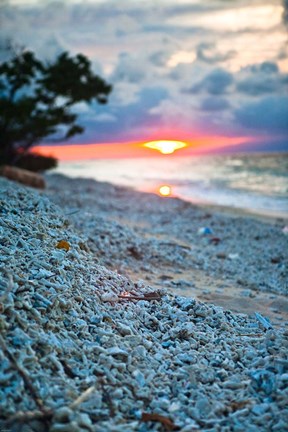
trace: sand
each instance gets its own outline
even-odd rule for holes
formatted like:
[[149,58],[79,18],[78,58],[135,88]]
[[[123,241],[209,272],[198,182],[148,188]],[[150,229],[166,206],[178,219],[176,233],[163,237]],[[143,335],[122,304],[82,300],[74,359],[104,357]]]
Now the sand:
[[176,431],[257,432],[287,430],[288,365],[287,292],[287,237],[283,231],[285,221],[279,220],[263,221],[245,216],[233,216],[210,209],[197,207],[177,199],[168,199],[90,180],[73,180],[60,176],[48,175],[48,189],[41,193],[0,178],[0,429],[15,432],[122,432]]
[[[174,198],[164,198],[153,194],[141,193],[129,189],[84,179],[69,179],[58,176],[47,176],[48,194],[55,203],[60,204],[66,213],[79,229],[87,233],[91,247],[97,254],[98,261],[110,268],[128,276],[134,281],[141,280],[157,288],[165,287],[173,293],[215,304],[235,312],[251,314],[257,311],[269,317],[276,326],[287,324],[288,318],[288,236],[282,232],[288,220],[256,214],[250,214],[241,210],[216,206],[199,206]],[[119,246],[121,253],[112,245],[98,251],[101,236]],[[199,235],[198,230],[206,226],[212,231],[212,235]],[[105,220],[105,230],[93,227],[100,220]]]

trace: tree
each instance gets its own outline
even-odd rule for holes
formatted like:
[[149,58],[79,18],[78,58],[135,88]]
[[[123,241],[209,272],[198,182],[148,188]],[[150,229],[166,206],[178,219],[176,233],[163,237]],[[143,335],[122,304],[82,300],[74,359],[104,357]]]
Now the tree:
[[90,103],[94,100],[101,104],[105,104],[112,89],[111,85],[107,84],[104,80],[92,72],[90,61],[83,55],[79,54],[74,57],[65,52],[59,55],[54,62],[44,64],[30,51],[23,51],[0,65],[0,164],[6,163],[13,164],[33,146],[48,137],[58,141],[63,141],[83,132],[83,128],[77,122],[77,114],[72,112],[71,107],[80,102]]

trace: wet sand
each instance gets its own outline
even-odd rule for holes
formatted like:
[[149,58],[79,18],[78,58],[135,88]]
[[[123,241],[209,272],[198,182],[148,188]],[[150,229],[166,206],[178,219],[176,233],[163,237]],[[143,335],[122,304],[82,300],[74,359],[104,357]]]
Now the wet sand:
[[[245,211],[232,208],[205,205],[197,206],[176,198],[163,198],[153,194],[142,193],[126,188],[84,179],[69,179],[63,176],[48,176],[48,193],[52,200],[61,205],[72,220],[88,236],[90,246],[99,261],[109,268],[127,276],[134,281],[141,281],[158,289],[164,288],[171,292],[221,306],[234,312],[252,315],[257,311],[268,317],[275,326],[284,325],[288,320],[287,280],[288,246],[288,237],[284,235],[283,229],[287,222],[282,218],[259,214],[250,214]],[[211,229],[211,234],[202,235],[198,232],[204,227]],[[106,246],[103,250],[99,242],[105,238]],[[105,227],[98,222],[105,219]]]

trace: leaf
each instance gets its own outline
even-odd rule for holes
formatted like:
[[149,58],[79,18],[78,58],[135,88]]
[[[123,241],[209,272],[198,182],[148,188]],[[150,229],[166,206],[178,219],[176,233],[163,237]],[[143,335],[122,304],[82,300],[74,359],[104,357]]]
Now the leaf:
[[147,413],[143,412],[142,415],[141,420],[144,422],[150,422],[148,421],[156,422],[160,422],[164,427],[167,431],[179,430],[178,426],[177,426],[167,417],[160,415],[156,413]]
[[231,402],[229,407],[232,412],[234,412],[238,410],[240,410],[246,407],[247,405],[251,405],[251,400],[245,400],[241,401],[231,401]]
[[56,246],[56,248],[61,249],[66,249],[64,250],[69,251],[70,248],[70,244],[68,242],[64,240],[60,240]]
[[132,246],[127,249],[131,256],[138,260],[140,260],[142,257],[141,252],[134,246]]

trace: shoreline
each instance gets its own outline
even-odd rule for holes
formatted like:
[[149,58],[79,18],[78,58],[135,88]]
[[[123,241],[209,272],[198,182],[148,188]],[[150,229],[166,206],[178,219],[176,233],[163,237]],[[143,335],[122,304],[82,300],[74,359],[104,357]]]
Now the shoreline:
[[[200,200],[194,199],[188,199],[188,198],[176,195],[172,195],[169,197],[161,197],[164,199],[174,199],[190,203],[198,207],[208,210],[215,211],[221,213],[229,214],[232,216],[250,216],[265,221],[283,221],[288,223],[288,215],[285,213],[280,213],[275,211],[261,210],[250,208],[237,207],[217,204],[215,204],[212,202],[205,202]],[[146,190],[139,188],[127,185],[114,183],[107,181],[98,180],[89,176],[85,177],[79,177],[75,175],[71,176],[65,173],[62,173],[61,170],[53,170],[51,175],[58,175],[73,179],[86,180],[93,180],[97,182],[105,183],[113,185],[120,188],[125,188],[130,189],[136,192],[157,195],[155,196],[160,196],[157,192],[153,191]]]
[[[55,173],[81,178],[82,174],[97,181],[110,182],[117,186],[132,187],[137,191],[158,194],[159,185],[166,184],[172,188],[172,196],[196,204],[230,212],[242,212],[262,217],[282,218],[288,221],[288,204],[284,178],[287,165],[286,152],[283,158],[274,160],[277,154],[266,154],[269,159],[266,163],[263,154],[258,161],[258,154],[255,162],[250,161],[249,155],[236,155],[230,161],[230,156],[222,160],[223,156],[219,155],[197,157],[193,164],[193,157],[187,160],[176,154],[174,159],[157,156],[151,161],[143,159],[135,159],[105,160],[99,159],[74,162],[62,162]],[[247,177],[251,176],[251,182],[240,176],[240,168]],[[275,172],[275,162],[279,163],[279,171]]]
[[195,201],[195,205],[198,205],[204,209],[210,210],[212,211],[221,213],[228,214],[233,217],[251,217],[257,219],[261,221],[267,222],[271,221],[273,223],[288,223],[288,215],[271,211],[271,212],[266,211],[262,210],[258,210],[249,208],[239,208],[221,205],[212,204],[197,204]]
[[[179,195],[173,194],[170,196],[165,197],[156,192],[152,191],[148,191],[143,189],[139,189],[125,185],[119,185],[109,182],[115,186],[131,189],[136,192],[151,194],[158,196],[164,199],[173,199],[178,200],[189,203],[206,211],[210,211],[222,214],[238,217],[244,216],[251,217],[264,221],[279,222],[279,223],[288,222],[288,217],[287,213],[280,213],[276,211],[272,211],[249,208],[238,207],[218,204],[211,202],[198,199],[188,198]],[[99,181],[88,177],[85,179]],[[82,179],[82,177],[71,177],[72,178],[77,178]],[[70,176],[66,175],[69,179]],[[62,175],[61,173],[58,174]]]
[[[47,176],[48,186],[50,178],[54,199],[59,192],[56,202],[67,208],[67,213],[80,210],[70,217],[89,235],[92,247],[96,253],[102,234],[101,229],[94,231],[91,227],[93,213],[106,222],[105,227],[105,241],[107,241],[107,251],[100,251],[103,255],[103,264],[129,277],[134,281],[140,280],[157,288],[165,287],[174,294],[180,293],[186,297],[194,297],[204,301],[217,304],[229,308],[235,312],[251,313],[258,308],[278,326],[284,321],[288,321],[288,287],[283,274],[287,274],[288,255],[285,251],[286,245],[288,251],[288,238],[281,232],[286,223],[284,219],[247,213],[237,209],[211,205],[200,205],[175,197],[164,198],[152,193],[143,192],[105,182],[99,182],[92,179],[70,179],[64,175]],[[212,231],[211,235],[199,235],[198,230],[207,225]],[[75,192],[75,202],[68,190]],[[117,245],[123,253],[118,254]],[[67,191],[61,194],[60,187]],[[255,274],[255,267],[261,266]],[[89,211],[84,216],[80,213]]]
[[[48,188],[41,193],[0,178],[0,271],[1,324],[0,367],[0,429],[17,429],[24,426],[27,432],[59,431],[96,432],[132,432],[177,430],[181,432],[221,430],[285,430],[287,416],[288,322],[285,318],[284,303],[287,255],[287,240],[278,224],[216,214],[209,215],[202,209],[180,200],[164,200],[158,197],[91,180],[75,180],[55,175],[46,177]],[[211,296],[213,286],[227,306],[227,291],[233,297],[232,287],[246,304],[257,303],[266,296],[273,306],[271,323],[266,314],[244,313],[236,303],[237,314],[228,308],[201,301],[193,293],[201,292],[203,297]],[[213,237],[200,235],[197,229],[208,225],[213,231]]]

